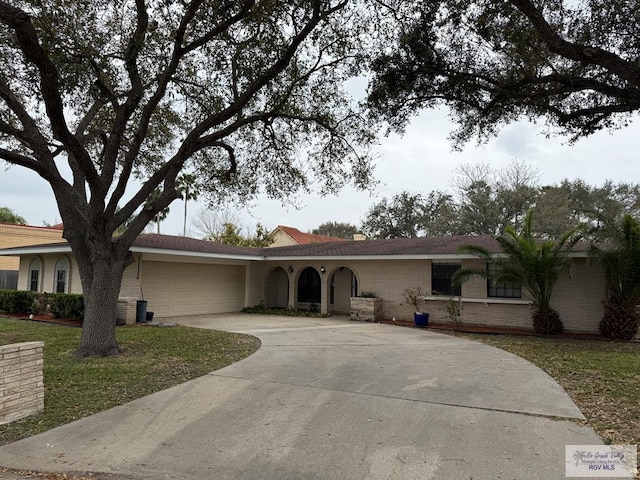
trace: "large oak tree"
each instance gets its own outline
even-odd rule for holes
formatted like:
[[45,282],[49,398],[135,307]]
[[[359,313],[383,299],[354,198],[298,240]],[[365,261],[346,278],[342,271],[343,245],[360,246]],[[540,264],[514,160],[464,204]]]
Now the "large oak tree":
[[370,165],[366,150],[372,137],[341,86],[363,63],[357,51],[373,23],[362,17],[366,11],[348,0],[299,0],[295,1],[245,0],[234,2],[218,0],[25,0],[0,3],[0,160],[32,170],[49,183],[56,198],[68,241],[77,260],[85,298],[84,326],[77,355],[109,355],[119,352],[115,334],[115,312],[123,271],[134,260],[128,249],[150,221],[180,195],[177,177],[184,170],[198,178],[194,187],[217,201],[232,196],[247,198],[262,192],[276,198],[286,197],[317,182],[322,193],[333,192],[349,180],[362,187],[369,181]]
[[554,131],[576,139],[604,128],[617,128],[626,124],[640,108],[640,10],[635,2],[616,0],[586,0],[578,2],[567,0],[449,0],[397,3],[396,15],[400,22],[395,43],[377,57],[372,66],[374,71],[369,90],[369,104],[374,114],[389,121],[392,127],[401,129],[418,109],[447,105],[460,127],[453,137],[457,146],[475,136],[483,140],[496,133],[501,125],[520,119],[543,120]]

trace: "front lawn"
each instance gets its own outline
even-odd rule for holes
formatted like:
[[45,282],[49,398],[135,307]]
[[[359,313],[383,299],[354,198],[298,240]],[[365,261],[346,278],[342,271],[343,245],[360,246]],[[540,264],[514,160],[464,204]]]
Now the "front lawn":
[[71,356],[79,342],[81,332],[79,328],[0,318],[0,345],[33,341],[44,341],[44,363],[45,411],[38,415],[0,427],[0,445],[48,430],[75,420],[206,374],[243,359],[258,349],[261,343],[257,338],[245,335],[216,331],[181,327],[169,328],[156,328],[144,326],[117,327],[117,337],[123,352],[119,357],[107,358],[77,359]]
[[476,341],[492,345],[515,354],[530,361],[545,371],[559,383],[568,393],[587,419],[589,424],[606,443],[640,445],[640,343],[632,343],[591,340],[577,340],[528,336],[473,334],[457,334]]

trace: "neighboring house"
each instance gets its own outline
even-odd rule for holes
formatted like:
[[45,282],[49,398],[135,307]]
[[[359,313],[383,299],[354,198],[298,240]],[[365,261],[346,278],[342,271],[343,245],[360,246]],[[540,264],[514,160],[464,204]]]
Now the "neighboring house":
[[295,228],[279,225],[269,234],[270,238],[274,241],[268,247],[276,247],[296,245],[305,245],[315,243],[346,241],[346,239],[334,237],[301,232],[301,231]]
[[[148,234],[139,236],[131,250],[136,261],[125,271],[121,292],[122,301],[131,303],[144,297],[156,317],[232,312],[261,303],[268,307],[309,309],[313,303],[324,313],[349,314],[351,297],[363,291],[374,291],[383,301],[383,318],[411,319],[413,309],[402,300],[402,290],[419,286],[426,292],[436,291],[448,296],[427,296],[425,309],[434,321],[446,322],[443,300],[451,295],[461,298],[463,303],[462,321],[466,323],[532,329],[530,303],[517,288],[505,284],[496,288],[485,279],[477,278],[466,283],[457,291],[450,286],[451,275],[460,267],[485,267],[484,259],[455,253],[461,245],[478,244],[494,252],[499,251],[497,242],[490,236],[462,237],[436,237],[336,242],[269,248],[236,247],[183,237]],[[602,301],[605,297],[605,278],[601,266],[587,264],[586,245],[579,244],[573,252],[572,276],[560,279],[556,285],[552,305],[561,314],[567,332],[598,333],[598,325],[603,313]],[[9,249],[0,255],[20,255],[19,289],[78,293],[82,291],[77,266],[68,243]]]
[[[39,227],[23,225],[0,223],[0,249],[49,243],[59,243],[62,239],[62,224],[51,227]],[[15,283],[17,279],[17,272],[19,268],[20,260],[18,256],[4,256],[0,258],[0,289],[11,288],[15,288]]]

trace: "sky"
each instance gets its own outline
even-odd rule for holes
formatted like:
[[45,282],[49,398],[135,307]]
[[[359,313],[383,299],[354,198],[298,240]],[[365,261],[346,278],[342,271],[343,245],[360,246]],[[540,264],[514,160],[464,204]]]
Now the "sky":
[[[283,206],[280,202],[261,198],[251,207],[239,209],[237,214],[241,228],[252,230],[258,222],[269,230],[281,225],[295,227],[303,231],[309,231],[327,221],[344,222],[359,225],[370,207],[376,202],[405,190],[415,193],[428,193],[433,190],[450,190],[456,168],[462,164],[489,163],[493,169],[505,168],[512,160],[524,161],[539,171],[539,184],[546,185],[556,183],[566,178],[571,179],[580,178],[592,185],[600,185],[606,180],[621,181],[635,183],[640,181],[640,168],[636,156],[640,131],[640,121],[633,122],[625,128],[612,132],[600,132],[570,146],[564,137],[547,138],[543,132],[545,126],[522,122],[505,126],[497,137],[482,145],[468,143],[462,151],[454,151],[447,136],[456,126],[448,119],[446,110],[422,111],[408,126],[404,135],[382,136],[375,151],[374,174],[379,183],[369,191],[357,191],[348,186],[337,196],[302,195],[297,200],[298,208]],[[34,173],[20,166],[0,170],[0,205],[10,208],[23,217],[32,225],[52,224],[61,221],[55,200],[48,184]],[[179,199],[172,204],[169,216],[159,225],[162,234],[181,235],[183,231],[184,204]],[[188,203],[187,235],[200,236],[191,224],[192,218],[207,205],[203,201]]]

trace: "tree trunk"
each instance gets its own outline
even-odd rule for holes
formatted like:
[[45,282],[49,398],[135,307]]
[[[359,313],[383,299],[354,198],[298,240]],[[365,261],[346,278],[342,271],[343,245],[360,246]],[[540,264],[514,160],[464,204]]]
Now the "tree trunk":
[[116,317],[117,303],[124,271],[126,264],[113,258],[103,258],[98,261],[93,256],[89,261],[89,265],[85,264],[86,259],[78,259],[82,280],[85,306],[81,340],[75,355],[79,357],[96,356],[107,356],[116,355],[121,352],[116,337]]

